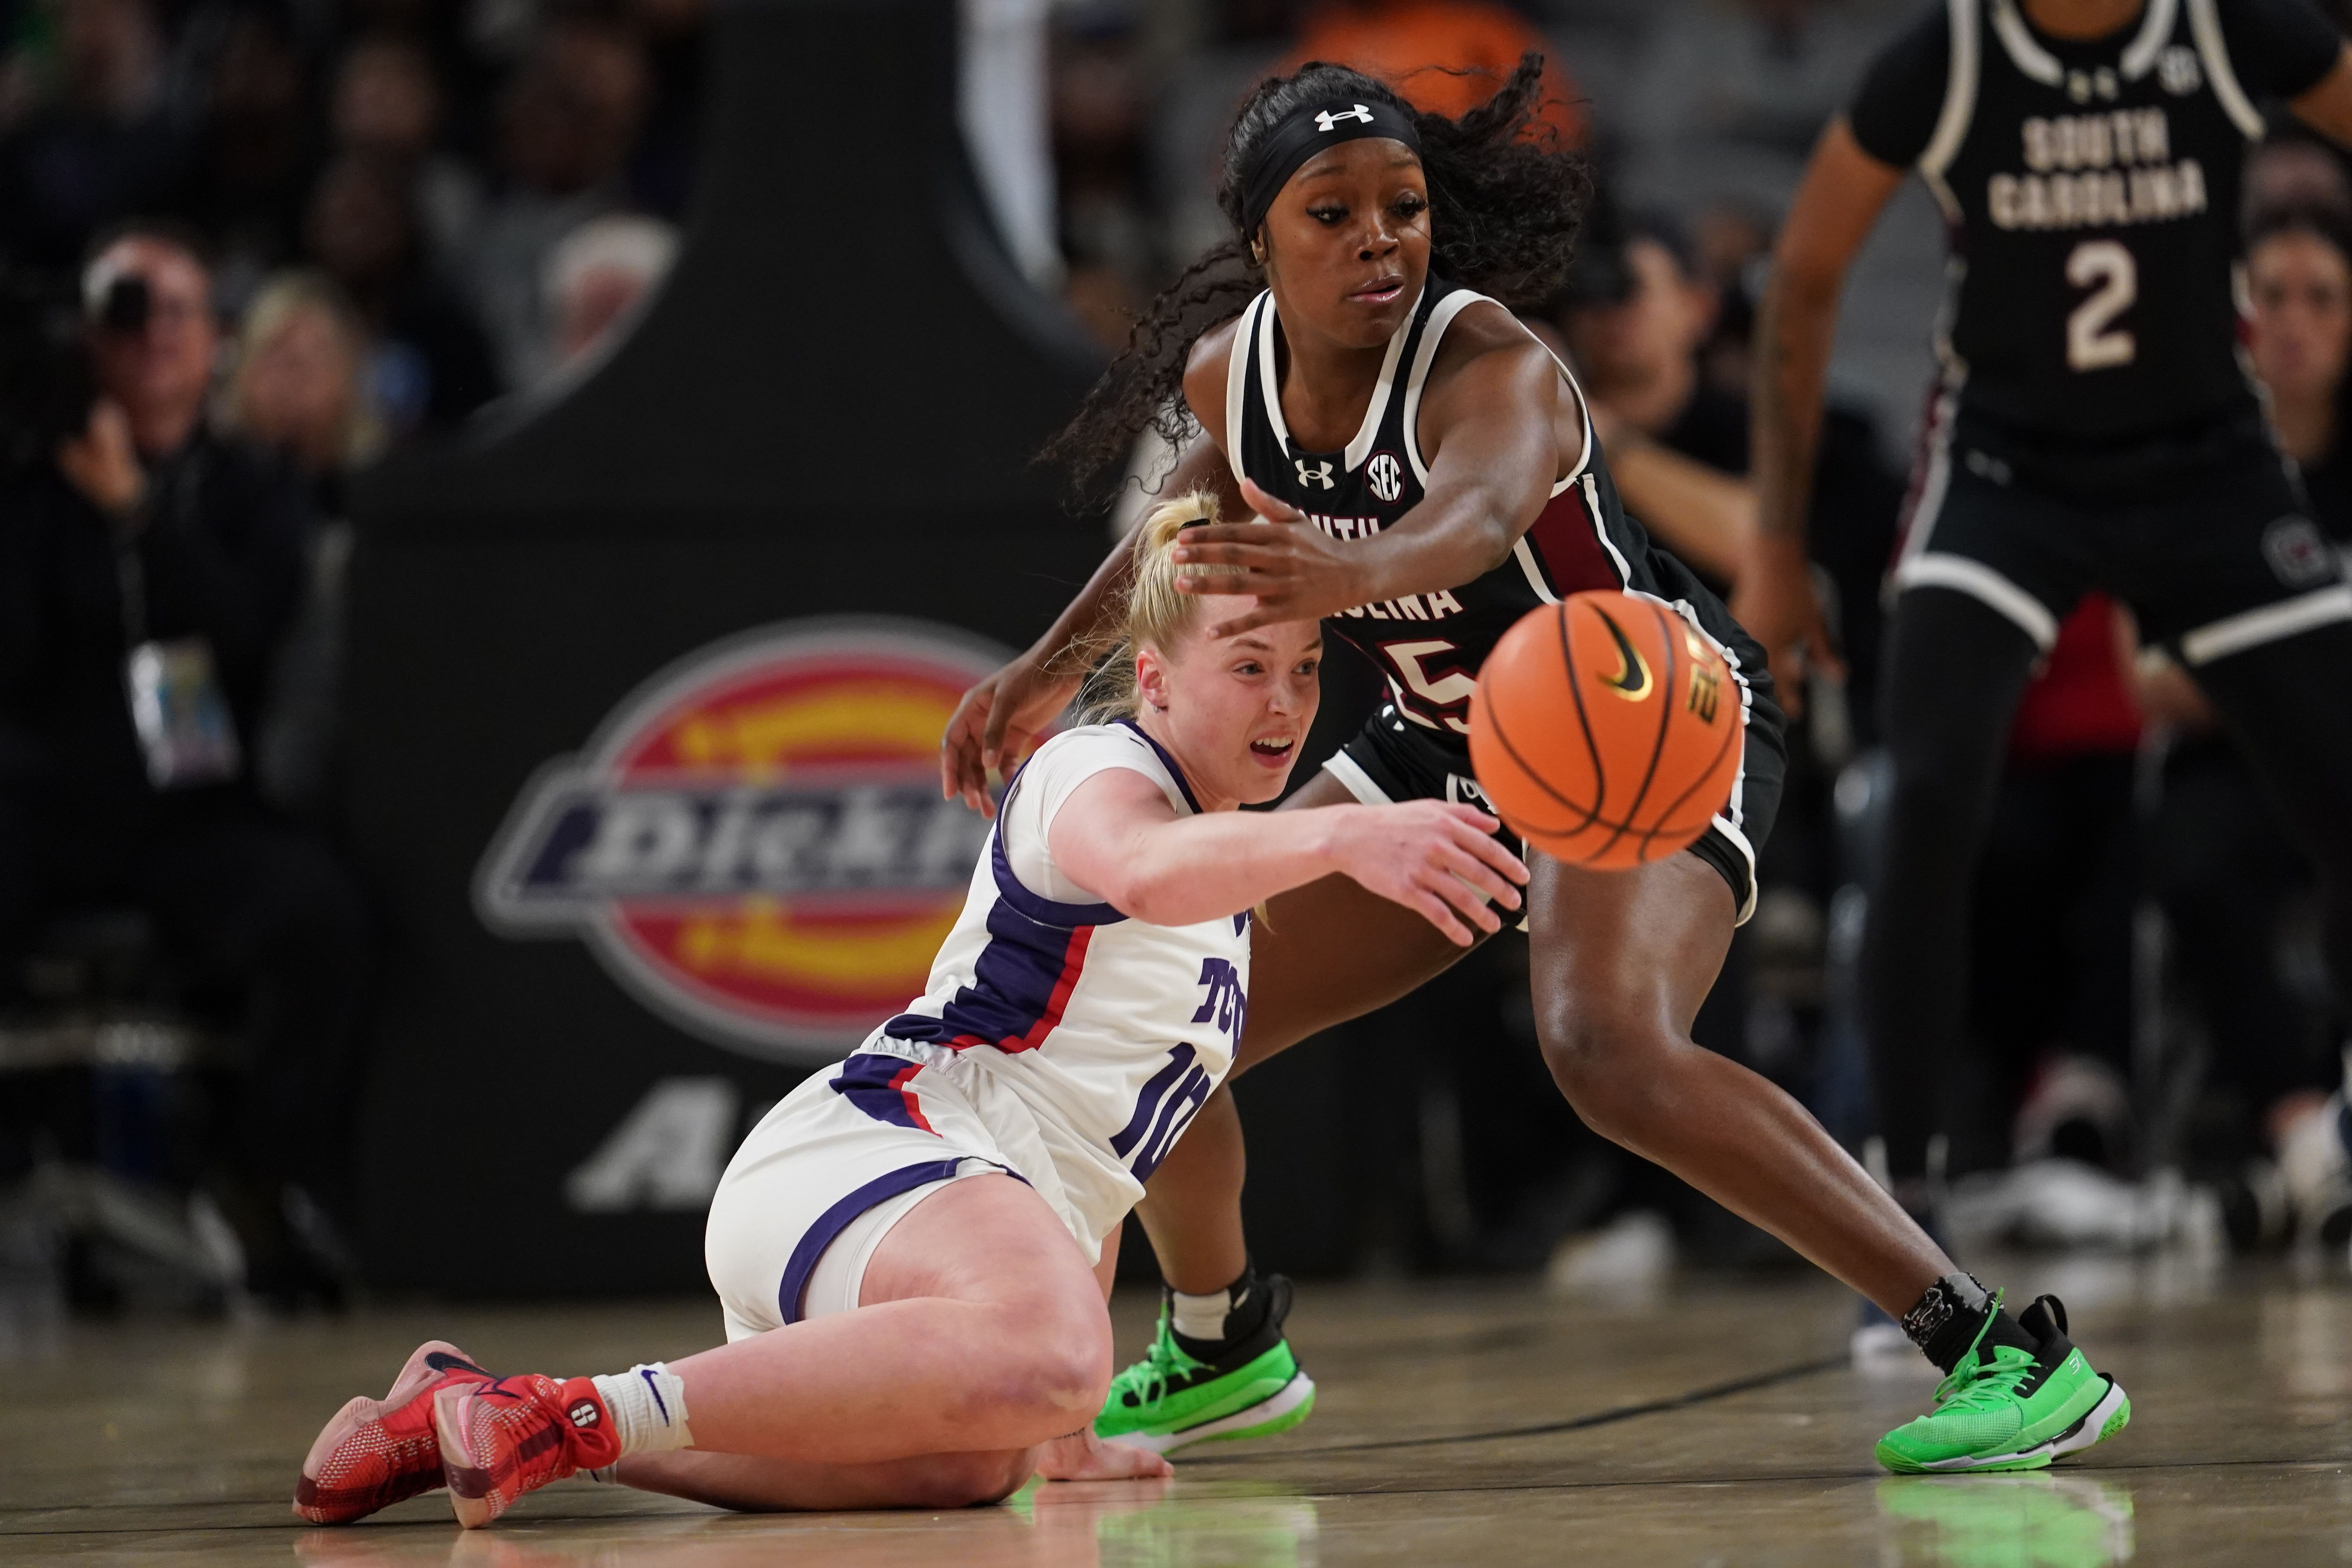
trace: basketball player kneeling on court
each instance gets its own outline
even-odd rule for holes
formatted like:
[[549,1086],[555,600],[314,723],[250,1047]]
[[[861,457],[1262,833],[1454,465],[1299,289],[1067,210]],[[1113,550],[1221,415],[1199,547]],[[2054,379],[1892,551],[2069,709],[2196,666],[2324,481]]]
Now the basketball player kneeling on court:
[[[419,1347],[385,1400],[354,1399],[328,1424],[304,1464],[294,1511],[313,1522],[345,1522],[446,1482],[460,1522],[486,1525],[526,1492],[583,1469],[623,1484],[746,1510],[953,1506],[1003,1498],[1029,1478],[1104,1479],[1164,1474],[1168,1461],[1144,1447],[1100,1441],[1089,1426],[1112,1379],[1112,1342],[1105,1300],[1119,1226],[1148,1176],[1229,1068],[1246,1010],[1253,906],[1334,872],[1420,914],[1465,946],[1519,907],[1528,869],[1492,837],[1500,824],[1472,806],[1432,801],[1251,815],[1235,808],[1280,795],[1317,708],[1320,629],[1309,619],[1212,636],[1250,600],[1178,593],[1170,552],[1180,528],[1213,518],[1213,504],[1196,496],[1160,508],[1139,531],[1129,563],[1121,647],[1107,661],[1097,719],[1048,741],[1014,777],[926,992],[833,1070],[813,1076],[755,1126],[722,1179],[709,1215],[706,1255],[730,1343],[680,1361],[599,1377],[495,1376],[440,1341]],[[1303,1414],[1313,1387],[1302,1371],[1282,1397]]]

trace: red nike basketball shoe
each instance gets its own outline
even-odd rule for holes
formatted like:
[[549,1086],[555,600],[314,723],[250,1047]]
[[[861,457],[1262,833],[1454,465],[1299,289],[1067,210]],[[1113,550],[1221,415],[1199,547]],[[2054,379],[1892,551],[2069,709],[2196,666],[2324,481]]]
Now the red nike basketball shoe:
[[449,1386],[436,1393],[432,1407],[454,1512],[461,1525],[470,1530],[489,1524],[526,1493],[576,1473],[613,1463],[620,1456],[620,1438],[591,1378],[580,1377],[562,1382],[537,1373]]
[[447,1342],[428,1341],[411,1354],[386,1396],[381,1401],[363,1396],[353,1398],[327,1423],[304,1460],[292,1509],[296,1516],[318,1525],[347,1523],[444,1484],[444,1466],[435,1426],[433,1396],[446,1388],[488,1382],[492,1376]]

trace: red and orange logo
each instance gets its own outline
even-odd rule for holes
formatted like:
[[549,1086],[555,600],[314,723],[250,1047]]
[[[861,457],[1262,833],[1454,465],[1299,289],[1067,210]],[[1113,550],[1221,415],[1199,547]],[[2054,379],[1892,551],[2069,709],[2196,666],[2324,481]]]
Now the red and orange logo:
[[988,825],[975,812],[939,796],[938,759],[941,733],[962,691],[1001,662],[999,650],[948,629],[916,621],[865,620],[786,623],[719,644],[682,659],[626,699],[579,756],[554,760],[531,779],[485,858],[477,883],[477,905],[491,929],[513,937],[582,936],[616,978],[655,1011],[712,1042],[773,1058],[809,1062],[833,1059],[923,990],[931,961],[960,910]]

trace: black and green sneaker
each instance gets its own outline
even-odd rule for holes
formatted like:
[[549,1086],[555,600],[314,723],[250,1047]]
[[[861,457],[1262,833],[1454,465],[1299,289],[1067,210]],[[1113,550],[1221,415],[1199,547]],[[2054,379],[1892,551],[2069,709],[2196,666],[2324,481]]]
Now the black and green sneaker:
[[1268,1291],[1269,1306],[1262,1325],[1210,1361],[1199,1360],[1181,1346],[1172,1326],[1170,1304],[1163,1299],[1154,1342],[1145,1357],[1117,1374],[1095,1426],[1097,1436],[1166,1454],[1199,1442],[1265,1436],[1295,1427],[1312,1413],[1315,1384],[1298,1364],[1281,1331],[1293,1297],[1289,1280],[1280,1275],[1265,1275],[1259,1283]]
[[2115,1436],[2131,1418],[2130,1402],[2115,1380],[2095,1371],[2067,1336],[2064,1309],[2054,1296],[2040,1297],[2016,1321],[2036,1350],[1986,1342],[1987,1331],[2000,1310],[1997,1293],[1971,1347],[1938,1388],[1933,1411],[1886,1435],[1876,1447],[1879,1463],[1896,1473],[2035,1469]]

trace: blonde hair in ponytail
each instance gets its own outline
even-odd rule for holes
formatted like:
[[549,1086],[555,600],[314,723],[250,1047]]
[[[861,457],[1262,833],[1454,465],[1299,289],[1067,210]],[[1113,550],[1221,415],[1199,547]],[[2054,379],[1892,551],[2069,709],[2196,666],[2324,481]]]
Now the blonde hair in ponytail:
[[[1221,521],[1215,495],[1197,489],[1160,504],[1147,516],[1130,537],[1130,574],[1114,626],[1108,637],[1072,651],[1076,658],[1093,668],[1077,705],[1080,722],[1096,723],[1136,715],[1141,704],[1136,683],[1135,657],[1146,646],[1166,654],[1188,625],[1197,607],[1195,596],[1180,592],[1175,585],[1178,573],[1171,553],[1181,531],[1191,525]],[[1239,567],[1201,565],[1187,569],[1192,575],[1244,575]]]

